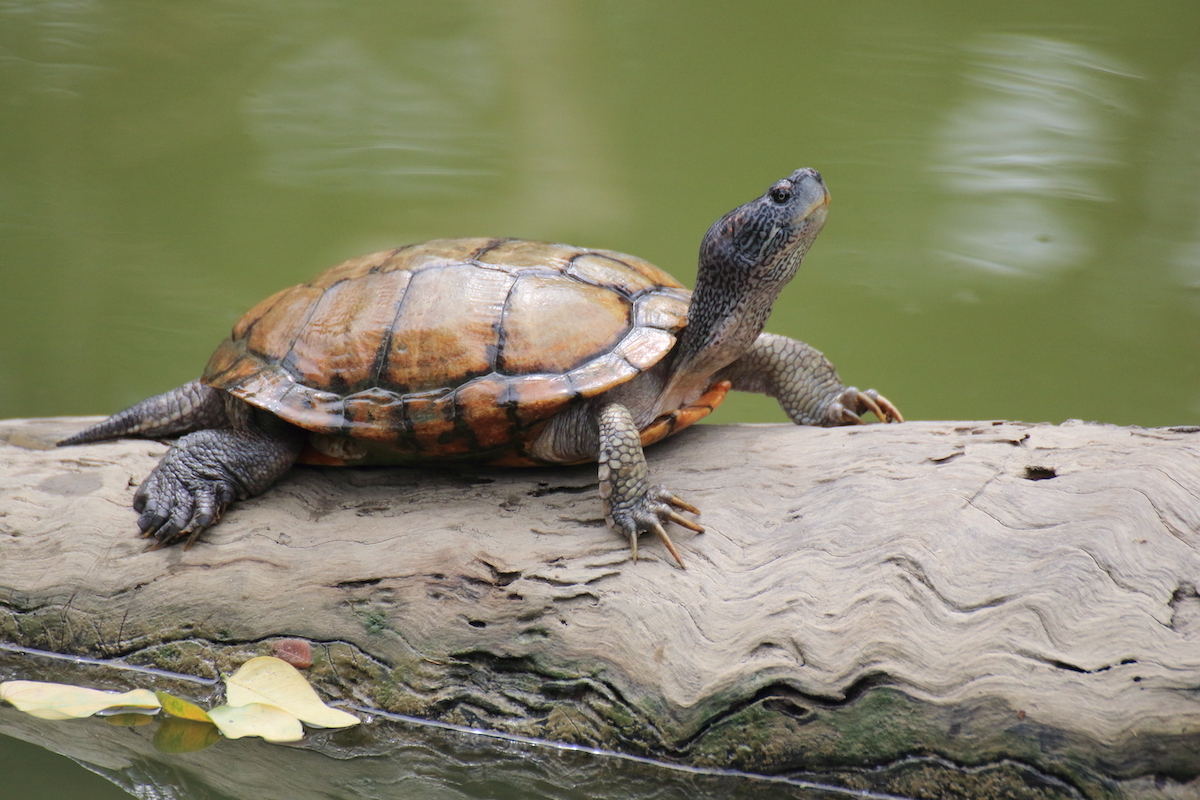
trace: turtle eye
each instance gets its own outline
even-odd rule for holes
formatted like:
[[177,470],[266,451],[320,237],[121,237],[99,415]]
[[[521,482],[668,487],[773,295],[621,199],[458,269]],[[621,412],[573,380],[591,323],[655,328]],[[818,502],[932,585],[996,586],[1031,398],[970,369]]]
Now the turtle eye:
[[771,200],[777,204],[782,205],[788,202],[792,196],[791,188],[785,184],[781,184],[772,188],[769,193]]

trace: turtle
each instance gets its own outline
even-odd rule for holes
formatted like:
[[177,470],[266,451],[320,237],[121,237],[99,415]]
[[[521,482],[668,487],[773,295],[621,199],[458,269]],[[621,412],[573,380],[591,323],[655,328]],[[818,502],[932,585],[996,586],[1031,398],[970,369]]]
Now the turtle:
[[817,349],[797,340],[762,331],[773,304],[825,222],[830,195],[819,172],[807,167],[773,183],[764,194],[713,223],[702,241],[694,291],[643,259],[613,251],[518,239],[468,238],[434,240],[345,261],[303,284],[278,292],[248,311],[214,352],[201,378],[139,403],[57,444],[67,446],[131,436],[158,438],[181,434],[134,494],[137,525],[155,548],[183,540],[187,548],[235,501],[260,494],[297,462],[342,466],[464,461],[503,466],[553,465],[598,462],[599,490],[607,523],[626,538],[635,562],[640,534],[653,532],[680,566],[684,563],[664,527],[669,521],[699,533],[698,509],[665,487],[651,484],[643,448],[706,417],[732,389],[772,395],[795,424],[830,426],[861,423],[868,410],[881,422],[903,422],[899,409],[876,391],[844,386],[831,363]]

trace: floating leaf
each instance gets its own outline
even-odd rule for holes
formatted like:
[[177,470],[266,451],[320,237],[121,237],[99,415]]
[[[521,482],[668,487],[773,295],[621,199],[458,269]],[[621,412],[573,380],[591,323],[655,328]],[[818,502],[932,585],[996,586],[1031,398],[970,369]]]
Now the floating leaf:
[[250,659],[232,675],[225,678],[227,702],[232,706],[242,706],[253,703],[264,703],[278,708],[313,726],[330,728],[345,727],[358,724],[360,720],[352,714],[326,706],[303,676],[292,666],[277,658],[264,656]]
[[212,721],[202,721],[172,716],[165,718],[155,731],[152,743],[158,751],[171,754],[194,752],[205,749],[219,741],[221,737],[220,731]]
[[7,681],[0,684],[0,699],[7,701],[20,710],[36,717],[53,720],[84,718],[105,710],[121,711],[139,709],[156,710],[161,706],[158,700],[150,690],[138,689],[123,693],[104,691],[65,684],[31,681]]
[[209,711],[209,715],[213,723],[226,738],[234,739],[250,736],[257,736],[271,742],[289,742],[303,739],[303,731],[300,721],[290,713],[272,705],[257,702],[236,706],[220,706]]
[[161,703],[162,711],[173,717],[201,722],[211,722],[210,718],[204,709],[188,701],[165,692],[159,691],[154,693]]

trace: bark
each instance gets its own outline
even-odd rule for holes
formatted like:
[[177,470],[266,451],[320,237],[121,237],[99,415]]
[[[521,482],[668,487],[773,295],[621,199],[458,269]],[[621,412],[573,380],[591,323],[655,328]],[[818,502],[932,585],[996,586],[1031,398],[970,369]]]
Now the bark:
[[311,640],[319,655],[310,675],[324,693],[395,712],[701,766],[827,778],[848,785],[904,792],[916,765],[1044,792],[1010,796],[1191,796],[1200,786],[1200,433],[1193,429],[1145,429],[1081,423],[927,422],[828,429],[773,425],[699,426],[649,450],[652,477],[703,509],[707,533],[671,532],[688,569],[682,571],[653,537],[644,537],[636,565],[624,540],[604,525],[594,467],[507,470],[465,467],[449,470],[296,468],[262,497],[238,504],[191,549],[145,550],[130,505],[135,488],[166,449],[161,443],[136,440],[55,450],[51,443],[91,420],[51,419],[0,422],[0,642],[147,665],[208,677],[285,636]]

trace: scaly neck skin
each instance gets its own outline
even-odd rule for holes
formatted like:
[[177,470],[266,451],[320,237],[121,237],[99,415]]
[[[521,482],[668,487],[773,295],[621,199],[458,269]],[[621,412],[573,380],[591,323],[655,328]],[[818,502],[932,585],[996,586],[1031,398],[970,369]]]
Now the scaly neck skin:
[[710,234],[702,247],[697,283],[689,310],[687,325],[681,333],[663,397],[663,409],[679,408],[695,400],[709,387],[713,375],[745,354],[762,331],[779,294],[795,274],[824,217],[821,213],[810,235],[803,236],[775,254],[774,258],[752,264],[726,243],[728,239]]
[[774,303],[787,281],[765,282],[755,286],[743,271],[725,265],[717,266],[702,263],[689,311],[688,324],[681,333],[672,370],[672,379],[677,380],[685,376],[694,376],[698,381],[705,382],[715,373],[739,358],[746,352],[764,328]]
[[698,276],[689,311],[687,325],[681,333],[672,359],[667,371],[658,409],[673,410],[686,406],[706,390],[713,375],[745,354],[763,329],[776,298],[796,272],[806,251],[823,225],[829,197],[819,174],[806,168],[775,184],[765,195],[729,213],[710,228],[701,246]]

